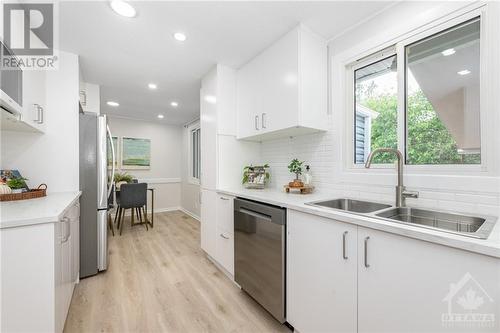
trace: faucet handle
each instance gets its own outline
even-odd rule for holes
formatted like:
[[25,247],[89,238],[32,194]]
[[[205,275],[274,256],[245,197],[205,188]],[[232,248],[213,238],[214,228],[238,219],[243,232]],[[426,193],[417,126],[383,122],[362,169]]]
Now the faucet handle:
[[415,198],[415,199],[419,197],[419,192],[417,191],[409,191],[405,190],[402,192],[402,196],[405,198]]

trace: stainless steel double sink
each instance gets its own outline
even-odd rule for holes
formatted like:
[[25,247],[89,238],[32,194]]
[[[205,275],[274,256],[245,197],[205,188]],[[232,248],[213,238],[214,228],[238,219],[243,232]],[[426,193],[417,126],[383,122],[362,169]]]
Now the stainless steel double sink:
[[496,218],[487,216],[472,216],[446,212],[406,207],[393,207],[387,204],[343,198],[330,200],[310,202],[305,204],[308,205],[344,211],[360,215],[378,218],[387,221],[437,230],[460,235],[482,239],[487,239],[496,222]]

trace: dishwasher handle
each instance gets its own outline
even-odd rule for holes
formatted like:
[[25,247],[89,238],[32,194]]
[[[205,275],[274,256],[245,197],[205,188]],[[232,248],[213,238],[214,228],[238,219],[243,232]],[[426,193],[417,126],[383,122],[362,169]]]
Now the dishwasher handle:
[[240,207],[239,210],[239,212],[244,214],[252,216],[258,218],[266,220],[270,222],[272,222],[272,217],[266,214],[265,214],[251,210],[244,208]]

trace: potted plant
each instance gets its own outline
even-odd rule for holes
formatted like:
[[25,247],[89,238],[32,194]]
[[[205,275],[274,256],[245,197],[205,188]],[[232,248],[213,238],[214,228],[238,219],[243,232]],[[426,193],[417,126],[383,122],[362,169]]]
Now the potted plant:
[[123,184],[132,183],[133,179],[133,176],[125,172],[126,173],[116,173],[113,180],[115,184],[117,190],[119,190],[121,185]]
[[302,173],[302,166],[304,162],[297,159],[293,159],[288,166],[289,171],[294,174],[295,174],[295,179],[294,181],[289,183],[290,188],[291,187],[303,187],[304,183],[299,178]]
[[25,189],[27,189],[26,178],[20,177],[17,177],[7,180],[7,183],[8,187],[12,189],[12,193],[20,193],[24,192]]

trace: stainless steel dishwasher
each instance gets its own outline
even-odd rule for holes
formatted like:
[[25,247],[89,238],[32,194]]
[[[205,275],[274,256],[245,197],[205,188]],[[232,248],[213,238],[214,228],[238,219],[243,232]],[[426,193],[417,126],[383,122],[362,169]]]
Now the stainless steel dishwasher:
[[238,198],[234,200],[234,214],[235,280],[241,287],[245,291],[260,304],[274,317],[281,323],[285,323],[285,281],[286,209],[243,199]]

